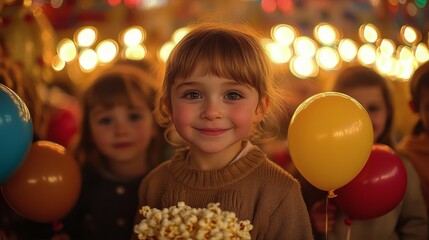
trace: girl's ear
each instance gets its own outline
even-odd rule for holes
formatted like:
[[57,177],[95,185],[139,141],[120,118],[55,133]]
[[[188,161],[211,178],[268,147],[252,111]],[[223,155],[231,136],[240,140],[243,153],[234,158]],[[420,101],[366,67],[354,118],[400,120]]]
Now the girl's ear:
[[262,121],[262,120],[264,116],[267,112],[270,102],[270,98],[267,96],[261,99],[259,104],[255,112],[255,117],[253,123],[256,124],[257,124]]
[[410,100],[408,104],[409,104],[410,109],[415,113],[417,113],[417,110],[414,102],[412,101],[414,100]]

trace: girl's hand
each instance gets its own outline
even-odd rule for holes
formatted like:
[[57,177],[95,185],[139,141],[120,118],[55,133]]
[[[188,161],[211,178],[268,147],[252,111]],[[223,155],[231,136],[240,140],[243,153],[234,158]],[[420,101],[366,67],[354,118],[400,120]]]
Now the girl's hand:
[[[326,211],[326,200],[320,200],[313,205],[310,211],[310,216],[311,222],[313,226],[313,229],[320,233],[330,232],[332,229],[334,225],[337,208],[334,204],[328,204],[328,207]],[[327,227],[326,224],[326,214],[328,214],[327,223]]]

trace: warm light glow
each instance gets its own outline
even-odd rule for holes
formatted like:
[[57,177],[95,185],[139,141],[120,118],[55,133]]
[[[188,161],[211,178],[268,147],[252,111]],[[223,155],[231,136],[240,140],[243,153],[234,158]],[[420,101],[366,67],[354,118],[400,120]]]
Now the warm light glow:
[[147,53],[146,47],[143,45],[137,45],[135,46],[134,46],[126,48],[125,53],[125,58],[133,60],[140,60],[144,59]]
[[297,31],[292,26],[284,24],[281,24],[277,25],[271,29],[271,35],[272,39],[276,41],[280,44],[285,45],[290,45],[294,41],[297,36]]
[[374,63],[376,60],[376,49],[374,45],[370,44],[365,44],[361,46],[358,51],[358,58],[359,62],[365,65],[369,65]]
[[378,71],[386,75],[390,75],[394,72],[396,61],[393,57],[380,55],[381,56],[378,56],[376,60],[375,65]]
[[166,62],[171,52],[175,46],[175,43],[171,42],[166,42],[161,48],[159,51],[159,55],[158,55],[160,59],[164,62]]
[[102,63],[106,63],[110,62],[116,57],[118,52],[118,48],[117,44],[114,40],[110,39],[108,39],[99,43],[96,49],[96,52],[98,56],[99,61]]
[[415,49],[415,53],[414,54],[417,61],[421,63],[425,62],[429,60],[429,51],[427,46],[423,43],[419,43]]
[[286,63],[289,61],[292,56],[292,52],[289,46],[280,44],[278,42],[274,42],[270,41],[272,42],[267,42],[263,44],[263,45],[267,52],[272,62],[279,64]]
[[319,49],[318,50],[316,56],[316,61],[318,65],[322,68],[326,70],[332,70],[336,68],[339,64],[340,62],[340,58],[338,52],[334,49],[330,47],[323,47]]
[[79,59],[79,63],[81,68],[84,72],[88,72],[93,70],[97,65],[98,61],[97,55],[95,51],[91,49],[84,49],[80,54]]
[[60,70],[64,69],[65,65],[65,61],[61,59],[58,55],[54,55],[56,56],[53,56],[51,64],[52,68],[56,71],[62,71]]
[[75,45],[71,39],[67,39],[67,38],[60,41],[57,46],[57,52],[60,58],[66,62],[69,62],[76,58],[77,53],[77,50]]
[[324,23],[320,23],[322,24],[317,25],[314,30],[314,35],[315,37],[321,44],[326,45],[334,45],[338,40],[338,31],[331,25]]
[[396,76],[400,79],[407,80],[411,77],[417,65],[414,61],[408,61],[400,59],[398,62],[397,66],[398,68]]
[[349,39],[344,39],[342,40],[341,40],[338,46],[338,49],[341,59],[346,62],[350,62],[354,60],[356,58],[358,50],[357,45],[353,40]]
[[310,58],[296,56],[292,58],[290,63],[290,67],[292,74],[300,78],[304,78],[317,76],[318,72],[318,70],[317,66],[314,61]]
[[173,42],[176,43],[177,43],[184,37],[189,33],[189,29],[187,28],[180,28],[178,29],[173,33],[172,38]]
[[402,41],[406,44],[409,45],[414,45],[419,41],[421,40],[421,33],[417,30],[414,28],[410,26],[403,26],[400,31]]
[[299,56],[310,58],[314,56],[316,52],[317,47],[315,42],[314,40],[310,38],[305,36],[301,36],[301,37],[296,38],[294,42],[294,52]]
[[395,53],[396,47],[395,43],[391,40],[389,39],[383,39],[381,42],[379,47],[378,48],[379,51],[381,55],[382,55],[385,57],[389,57],[393,55]]
[[79,47],[88,47],[92,46],[95,42],[97,38],[97,35],[96,28],[86,26],[88,27],[83,27],[76,31],[75,34],[75,41]]
[[402,61],[411,61],[413,58],[414,57],[413,52],[411,48],[407,46],[400,46],[398,49],[398,58]]
[[157,8],[167,5],[170,2],[167,0],[145,0],[143,1],[139,1],[139,9],[143,9],[145,10]]
[[142,28],[138,26],[133,26],[135,27],[131,27],[126,30],[125,31],[123,35],[122,40],[125,46],[129,47],[131,46],[135,46],[143,42],[145,37],[145,32]]
[[379,30],[372,24],[364,24],[366,25],[362,25],[359,30],[359,35],[362,41],[368,43],[374,43],[378,40],[380,33],[379,35]]

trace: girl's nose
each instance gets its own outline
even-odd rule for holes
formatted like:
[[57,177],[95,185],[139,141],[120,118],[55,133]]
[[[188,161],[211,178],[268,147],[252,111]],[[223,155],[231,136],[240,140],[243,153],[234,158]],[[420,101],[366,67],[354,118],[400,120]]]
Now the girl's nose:
[[129,123],[128,125],[126,121],[117,121],[115,124],[115,134],[118,135],[126,135],[129,131]]
[[208,101],[204,106],[204,108],[202,112],[201,113],[200,117],[209,120],[213,120],[223,118],[222,107],[221,109],[221,104],[219,101],[215,101],[211,100],[212,101]]

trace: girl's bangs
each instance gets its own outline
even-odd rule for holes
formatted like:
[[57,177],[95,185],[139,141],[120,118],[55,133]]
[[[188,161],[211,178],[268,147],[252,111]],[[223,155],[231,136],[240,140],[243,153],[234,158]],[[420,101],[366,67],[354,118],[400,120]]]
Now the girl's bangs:
[[136,98],[140,97],[139,96],[136,86],[133,88],[130,84],[119,78],[112,78],[105,81],[101,84],[96,84],[91,91],[87,94],[87,102],[89,106],[93,106],[100,105],[106,108],[111,108],[117,105],[123,105],[132,107],[135,106]]
[[246,53],[253,52],[252,46],[243,44],[237,39],[227,37],[220,34],[219,35],[207,36],[201,41],[190,41],[187,45],[182,45],[176,54],[175,62],[170,66],[174,66],[172,73],[179,78],[186,78],[193,74],[202,75],[212,74],[224,78],[236,80],[237,82],[253,86],[257,86],[259,81],[260,76],[265,73],[261,70],[259,59],[255,59],[254,56],[250,56]]

